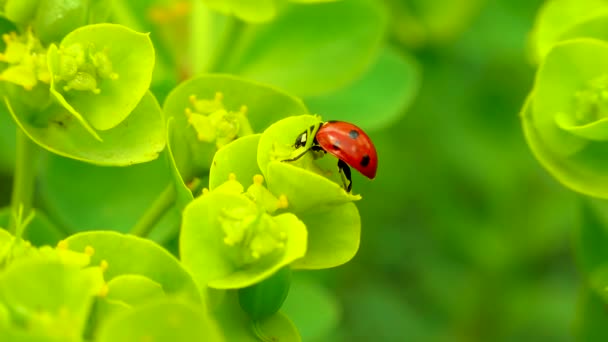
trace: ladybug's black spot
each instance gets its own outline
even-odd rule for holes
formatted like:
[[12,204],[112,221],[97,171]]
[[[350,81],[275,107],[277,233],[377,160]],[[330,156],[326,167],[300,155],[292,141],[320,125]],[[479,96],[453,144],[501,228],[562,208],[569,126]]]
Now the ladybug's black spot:
[[336,144],[332,144],[332,149],[337,150],[341,149],[340,148],[340,146]]
[[361,166],[363,167],[367,167],[369,165],[370,159],[369,155],[364,155],[361,160],[360,163]]
[[349,133],[349,137],[354,140],[358,138],[359,136],[359,132],[356,130],[351,130]]

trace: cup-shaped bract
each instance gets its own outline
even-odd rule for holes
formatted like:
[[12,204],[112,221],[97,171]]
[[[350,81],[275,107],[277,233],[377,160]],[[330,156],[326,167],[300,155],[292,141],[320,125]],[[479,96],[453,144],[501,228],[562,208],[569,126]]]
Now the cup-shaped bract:
[[184,182],[188,182],[194,177],[205,173],[210,167],[214,153],[220,148],[235,139],[261,131],[275,121],[288,116],[307,113],[307,109],[300,100],[274,88],[228,75],[203,75],[184,82],[174,89],[168,96],[163,106],[166,117],[172,121],[169,144],[174,162]]
[[538,13],[536,20],[530,39],[530,46],[532,58],[536,63],[540,63],[546,56],[554,45],[560,41],[568,38],[581,37],[597,37],[597,34],[607,34],[593,29],[597,24],[597,20],[608,15],[608,3],[603,0],[555,0],[553,1],[546,1]]
[[[109,231],[93,231],[74,234],[65,240],[69,249],[79,251],[89,248],[94,252],[91,257],[91,264],[107,263],[105,278],[109,281],[118,276],[131,274],[144,276],[161,285],[164,292],[170,295],[183,297],[193,302],[200,302],[199,291],[188,272],[183,268],[177,259],[159,245],[149,240],[130,235],[127,235]],[[143,262],[133,262],[138,260]]]
[[84,332],[90,310],[95,296],[100,292],[103,282],[102,272],[99,267],[82,268],[76,265],[64,263],[60,261],[38,257],[17,260],[0,273],[0,302],[13,324],[0,330],[0,339],[4,341],[21,340],[28,337],[34,340],[48,340],[79,341]]
[[222,342],[224,339],[218,330],[215,323],[201,307],[173,299],[171,300],[166,299],[146,304],[131,310],[126,310],[113,316],[100,327],[96,341],[107,342],[154,341],[173,341],[177,342],[206,341]]
[[295,215],[288,213],[271,216],[264,207],[257,204],[241,192],[242,186],[232,186],[236,180],[230,180],[224,185],[195,199],[184,209],[180,243],[181,260],[190,271],[199,285],[220,289],[234,289],[243,288],[259,282],[269,277],[281,268],[304,256],[306,251],[307,239],[306,227]]
[[99,165],[118,166],[130,165],[150,161],[156,159],[165,146],[166,141],[165,130],[160,106],[152,94],[147,92],[125,120],[110,130],[97,132],[101,141],[93,137],[90,132],[63,107],[57,104],[51,105],[38,114],[53,118],[43,126],[31,121],[30,116],[31,112],[19,102],[14,102],[5,97],[7,108],[20,128],[35,142],[47,150],[61,156]]
[[608,164],[604,155],[608,148],[608,43],[599,40],[583,38],[565,41],[558,44],[550,51],[538,70],[534,87],[521,113],[524,131],[529,145],[536,157],[550,173],[566,186],[574,190],[587,195],[604,198],[608,197]]
[[81,27],[69,33],[58,46],[50,45],[48,52],[48,64],[51,75],[51,92],[60,104],[86,125],[90,125],[94,130],[108,130],[120,124],[135,108],[150,86],[155,57],[154,49],[148,34],[136,32],[124,26],[113,24],[96,24]]

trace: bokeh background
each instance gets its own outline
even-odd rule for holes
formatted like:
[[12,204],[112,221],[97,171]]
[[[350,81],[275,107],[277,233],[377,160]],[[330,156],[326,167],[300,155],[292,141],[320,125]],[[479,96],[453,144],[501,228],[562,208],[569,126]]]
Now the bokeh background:
[[462,1],[392,1],[395,8],[419,9],[423,14],[416,34],[400,36],[408,25],[397,19],[393,44],[414,55],[422,70],[421,88],[407,114],[390,128],[372,133],[380,158],[378,178],[372,182],[356,179],[356,185],[364,197],[359,206],[363,221],[363,233],[360,252],[352,262],[338,269],[324,272],[325,282],[340,303],[342,316],[335,334],[321,341],[574,341],[580,281],[572,249],[576,218],[577,198],[548,175],[533,157],[524,139],[518,114],[533,81],[534,68],[528,60],[527,39],[542,1],[515,0]]

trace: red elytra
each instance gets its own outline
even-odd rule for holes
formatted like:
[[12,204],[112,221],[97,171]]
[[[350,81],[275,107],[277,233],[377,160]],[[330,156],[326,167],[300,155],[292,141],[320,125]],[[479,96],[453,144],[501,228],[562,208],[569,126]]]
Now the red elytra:
[[375,178],[378,162],[376,149],[368,135],[356,125],[347,122],[339,121],[329,121],[322,124],[315,135],[315,139],[318,145],[328,153],[333,155],[358,171],[365,176],[371,179]]

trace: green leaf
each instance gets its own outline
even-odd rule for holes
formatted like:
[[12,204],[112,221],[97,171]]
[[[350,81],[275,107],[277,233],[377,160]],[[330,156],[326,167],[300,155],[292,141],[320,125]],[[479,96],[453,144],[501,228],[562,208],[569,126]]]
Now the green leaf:
[[608,147],[608,135],[604,132],[608,127],[604,122],[606,100],[602,95],[608,85],[608,43],[593,39],[577,39],[559,43],[547,56],[538,71],[534,89],[524,107],[521,116],[527,141],[532,151],[540,162],[552,175],[569,188],[588,195],[604,198],[608,196],[608,184],[604,175],[608,167],[603,156]]
[[120,166],[136,164],[156,159],[165,146],[165,135],[161,109],[152,94],[147,92],[137,106],[129,116],[117,126],[107,131],[99,132],[99,136],[103,141],[96,140],[76,121],[72,117],[64,108],[54,105],[47,109],[49,116],[54,118],[45,126],[40,126],[33,123],[28,119],[28,111],[17,106],[12,102],[6,102],[11,114],[21,129],[35,142],[51,152],[70,158],[101,165],[111,165]]
[[214,156],[209,175],[209,189],[212,190],[219,186],[228,180],[230,174],[236,175],[236,179],[242,184],[244,188],[248,188],[253,182],[253,176],[261,173],[257,163],[257,149],[261,134],[257,134],[238,139],[218,150]]
[[[159,159],[152,162],[119,168],[102,167],[65,158],[50,155],[44,162],[41,169],[39,193],[41,202],[55,221],[61,224],[68,232],[73,233],[81,231],[99,229],[114,230],[127,233],[131,229],[169,183],[169,172],[163,159]],[[158,225],[159,232],[173,229],[179,223],[166,217]]]
[[347,203],[337,206],[333,206],[327,209],[312,209],[298,215],[306,225],[308,232],[308,246],[306,254],[303,258],[295,261],[291,266],[295,269],[320,269],[334,267],[341,265],[349,261],[354,257],[358,250],[360,242],[361,226],[361,221],[358,210],[354,203]]
[[361,75],[376,59],[382,44],[387,24],[387,16],[381,3],[373,0],[351,0],[311,5],[293,5],[274,21],[268,24],[252,26],[245,31],[243,37],[244,42],[232,54],[226,69],[230,72],[263,82],[274,85],[300,96],[318,96],[329,93],[347,85]]
[[[307,113],[307,109],[300,100],[283,92],[267,86],[227,75],[202,75],[182,83],[169,94],[163,106],[164,111],[168,118],[173,118],[171,137],[171,150],[183,179],[187,182],[195,175],[206,173],[210,166],[214,154],[217,149],[216,143],[200,141],[198,137],[195,125],[188,122],[186,110],[196,113],[198,108],[203,105],[195,105],[193,101],[207,101],[207,110],[219,109],[223,108],[227,111],[239,112],[246,105],[246,118],[252,130],[249,134],[256,132],[260,132],[275,121],[288,116]],[[214,125],[202,125],[201,129],[211,129],[214,135],[220,136],[220,121]],[[215,97],[220,93],[220,99]]]
[[99,231],[79,233],[71,236],[65,240],[71,250],[82,251],[88,246],[93,247],[94,253],[91,259],[91,264],[99,264],[104,259],[109,266],[105,273],[106,280],[110,280],[120,275],[131,274],[142,275],[160,284],[167,294],[183,296],[194,302],[200,302],[199,292],[191,277],[182,267],[178,260],[160,246],[149,240],[129,235],[125,235],[114,232]]
[[263,22],[274,18],[277,13],[277,0],[259,0],[254,2],[246,0],[203,0],[206,5],[213,9],[226,15],[233,15],[247,22]]
[[236,291],[216,291],[215,294],[217,302],[217,306],[213,313],[214,318],[216,319],[227,341],[252,342],[258,342],[261,340],[259,335],[255,335],[255,330],[264,335],[267,341],[286,342],[298,342],[302,341],[297,329],[287,316],[280,312],[278,312],[272,316],[254,323],[242,309],[239,305]]
[[238,290],[239,302],[240,306],[249,316],[254,322],[268,318],[277,313],[281,307],[287,296],[291,285],[291,271],[288,267],[284,267],[268,278],[261,282],[245,288]]
[[[64,340],[73,341],[77,340],[82,334],[93,299],[93,295],[99,292],[103,283],[103,277],[99,268],[91,268],[84,271],[77,266],[64,264],[54,261],[37,258],[29,258],[12,263],[0,276],[0,299],[11,313],[12,320],[28,327],[29,332],[34,335],[39,334],[64,338]],[[48,290],[52,289],[52,295]]]
[[4,15],[10,20],[19,24],[24,25],[28,23],[34,16],[41,0],[7,0],[4,4]]
[[[32,27],[42,42],[48,43],[58,41],[71,31],[79,27],[88,23],[89,15],[89,1],[75,0],[45,0],[38,3],[35,18],[33,18]],[[103,1],[92,1],[95,2],[105,2]]]
[[[148,34],[138,33],[124,26],[113,24],[96,24],[82,27],[70,32],[62,41],[58,49],[52,48],[48,51],[49,67],[52,76],[51,91],[63,106],[71,113],[76,116],[80,115],[97,130],[107,130],[120,124],[135,108],[148,90],[151,81],[155,52]],[[85,91],[80,91],[68,81],[61,82],[78,76],[80,72],[95,78],[97,87],[92,86]],[[78,58],[71,55],[73,49],[80,49],[84,54],[83,61],[75,75],[67,74],[65,63],[74,59],[78,65]],[[68,85],[73,89],[65,90]]]
[[297,326],[304,341],[317,341],[330,340],[326,337],[339,325],[341,307],[336,296],[318,282],[310,277],[302,276],[302,272],[294,274],[292,285],[288,296],[282,308],[283,312],[292,319],[295,325]]
[[111,317],[100,329],[96,341],[101,342],[127,342],[148,340],[153,341],[182,341],[186,342],[197,341],[224,341],[217,328],[202,308],[183,302],[166,300],[140,306],[132,310],[123,311]]
[[305,98],[305,101],[313,113],[319,113],[334,120],[340,120],[354,123],[367,130],[376,130],[388,127],[401,118],[416,96],[420,83],[420,73],[418,65],[412,57],[388,48],[384,48],[381,54],[369,70],[357,80],[331,94],[322,96]]
[[248,198],[241,194],[224,192],[217,190],[197,198],[187,206],[183,213],[182,228],[180,238],[180,246],[181,260],[201,287],[206,286],[219,289],[233,289],[246,287],[266,279],[278,270],[304,255],[306,251],[306,227],[294,214],[287,213],[276,216],[270,216]]
[[534,60],[538,63],[542,61],[554,45],[563,39],[563,35],[574,27],[594,17],[608,9],[608,4],[603,0],[586,0],[582,1],[572,0],[555,0],[545,2],[543,6],[538,13],[531,37],[531,47]]

